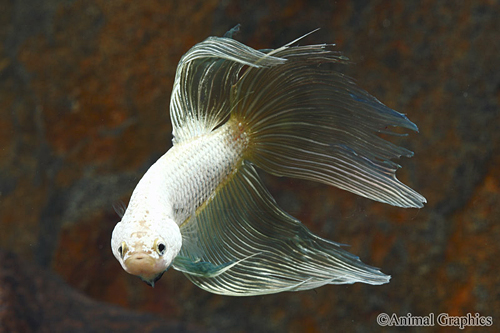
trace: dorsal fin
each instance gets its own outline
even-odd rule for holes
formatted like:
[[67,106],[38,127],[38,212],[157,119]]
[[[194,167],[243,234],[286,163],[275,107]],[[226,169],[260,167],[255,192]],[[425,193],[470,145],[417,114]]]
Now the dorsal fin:
[[181,59],[178,65],[171,98],[170,112],[173,128],[174,144],[193,137],[210,132],[224,121],[231,112],[230,101],[231,86],[237,81],[239,72],[244,65],[257,68],[274,66],[286,62],[284,60],[253,49],[228,37],[209,37],[204,41],[195,45]]

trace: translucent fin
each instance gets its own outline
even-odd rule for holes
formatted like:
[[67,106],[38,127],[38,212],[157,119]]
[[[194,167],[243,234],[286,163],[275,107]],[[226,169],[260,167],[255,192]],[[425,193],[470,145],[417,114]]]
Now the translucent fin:
[[[238,73],[244,65],[257,68],[273,66],[284,63],[284,59],[274,57],[253,49],[230,38],[209,37],[204,41],[195,45],[181,59],[178,65],[172,93],[170,111],[173,128],[174,144],[178,142],[210,132],[227,118],[231,110],[229,103],[231,86],[237,81]],[[235,32],[231,30],[231,34]]]
[[250,137],[250,149],[246,157],[259,167],[272,174],[313,180],[335,186],[374,200],[402,207],[422,207],[426,201],[424,197],[396,179],[395,174],[398,165],[390,160],[403,156],[412,157],[412,152],[383,139],[378,135],[392,133],[388,128],[398,126],[417,131],[417,127],[406,116],[387,107],[365,91],[356,86],[351,79],[333,69],[333,63],[346,64],[348,59],[331,50],[331,45],[324,44],[295,47],[286,46],[267,53],[288,61],[280,65],[267,68],[248,68],[234,87],[231,95],[233,110],[231,116],[236,121],[244,124]]
[[180,256],[178,256],[174,259],[173,266],[175,269],[188,274],[208,278],[215,277],[220,274],[234,266],[237,262],[232,261],[216,266],[211,263],[198,260],[191,258]]
[[114,204],[112,205],[114,210],[121,219],[123,217],[127,208],[127,207],[124,202],[120,200],[120,201],[112,203]]
[[225,33],[223,37],[232,38],[233,38],[235,34],[239,33],[241,25],[242,24],[237,24],[237,25]]
[[[217,191],[213,199],[193,218],[181,225],[181,232],[185,238],[191,235],[196,238],[195,242],[185,242],[179,255],[182,260],[174,262],[174,268],[184,272],[191,281],[202,289],[219,294],[245,296],[311,289],[327,284],[340,284],[360,282],[377,285],[387,283],[390,277],[363,263],[356,257],[342,249],[339,244],[325,240],[313,234],[297,220],[280,209],[262,184],[257,173],[250,163],[244,162],[239,171]],[[202,262],[204,267],[196,267],[196,262]]]

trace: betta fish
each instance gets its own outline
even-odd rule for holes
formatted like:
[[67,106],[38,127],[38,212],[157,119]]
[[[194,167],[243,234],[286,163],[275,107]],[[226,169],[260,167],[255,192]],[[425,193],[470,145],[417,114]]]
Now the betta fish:
[[197,286],[212,293],[239,296],[258,295],[311,289],[328,284],[349,284],[360,282],[375,285],[387,283],[391,278],[343,249],[341,244],[321,238],[279,207],[260,179],[257,168],[274,175],[311,180],[334,186],[373,200],[401,207],[422,207],[427,199],[395,178],[398,165],[391,160],[403,156],[411,157],[413,153],[384,139],[380,134],[398,134],[387,129],[399,127],[417,131],[417,127],[406,116],[387,107],[336,69],[335,64],[345,65],[350,61],[329,44],[298,46],[296,40],[276,49],[256,50],[233,39],[237,26],[221,37],[210,37],[191,48],[181,59],[177,67],[171,99],[170,114],[173,130],[173,146],[149,168],[137,185],[121,220],[114,228],[111,241],[112,252],[126,272],[138,276],[151,286],[171,267],[182,272]]

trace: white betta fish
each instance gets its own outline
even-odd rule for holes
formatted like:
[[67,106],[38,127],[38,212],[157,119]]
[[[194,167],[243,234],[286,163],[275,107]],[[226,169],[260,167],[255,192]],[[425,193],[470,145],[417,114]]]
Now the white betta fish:
[[417,127],[403,115],[385,106],[365,91],[357,87],[352,80],[332,68],[331,64],[345,64],[349,61],[327,44],[294,46],[295,41],[275,50],[256,50],[231,39],[236,27],[220,38],[212,36],[191,48],[181,59],[178,66],[171,98],[170,113],[173,126],[173,147],[148,170],[134,190],[127,209],[112,233],[111,247],[116,258],[128,273],[136,275],[152,286],[170,266],[181,271],[200,288],[218,294],[243,296],[312,289],[323,285],[361,282],[375,285],[387,283],[391,277],[363,263],[355,256],[342,249],[341,245],[321,238],[312,233],[299,221],[280,209],[260,179],[255,167],[275,175],[313,180],[338,187],[368,198],[400,207],[423,207],[425,198],[395,178],[398,165],[390,160],[402,156],[412,156],[412,152],[382,139],[378,133],[389,133],[386,128],[398,126],[417,131]]

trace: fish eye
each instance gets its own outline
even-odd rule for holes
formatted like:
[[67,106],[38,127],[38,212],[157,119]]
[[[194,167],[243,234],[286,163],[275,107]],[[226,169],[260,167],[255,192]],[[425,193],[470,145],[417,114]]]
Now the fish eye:
[[165,252],[166,248],[165,244],[161,243],[158,243],[157,246],[157,253],[158,251],[159,255],[163,255]]
[[118,249],[118,253],[119,253],[121,258],[123,259],[124,253],[125,252],[127,248],[125,242],[122,242]]

